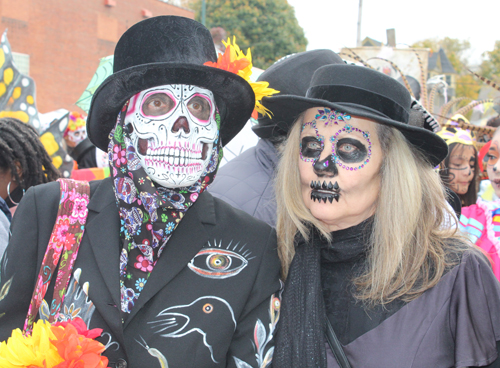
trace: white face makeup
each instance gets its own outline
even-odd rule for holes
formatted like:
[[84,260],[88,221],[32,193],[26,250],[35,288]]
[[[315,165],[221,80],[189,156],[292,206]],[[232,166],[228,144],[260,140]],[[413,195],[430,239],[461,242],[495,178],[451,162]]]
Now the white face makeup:
[[[376,130],[377,124],[368,119],[346,116],[324,108],[312,108],[305,112],[300,140],[299,173],[300,171],[302,198],[307,208],[311,211],[312,215],[324,223],[333,231],[353,226],[373,215],[380,186],[380,180],[379,173],[382,162],[382,153]],[[331,117],[326,119],[321,118],[326,114]]]
[[495,134],[491,142],[490,147],[486,156],[486,163],[487,173],[492,186],[497,197],[500,197],[500,165],[499,161],[500,151],[500,134]]
[[169,188],[175,188],[193,185],[200,177],[209,163],[211,152],[218,133],[218,129],[215,116],[217,111],[214,97],[211,91],[195,86],[178,84],[159,86],[142,91],[131,98],[125,117],[125,127],[128,131],[140,160],[141,164],[151,179],[159,185]]
[[66,137],[65,137],[67,145],[70,147],[74,148],[75,147],[87,137],[86,128],[85,126],[82,126],[73,131],[69,131]]

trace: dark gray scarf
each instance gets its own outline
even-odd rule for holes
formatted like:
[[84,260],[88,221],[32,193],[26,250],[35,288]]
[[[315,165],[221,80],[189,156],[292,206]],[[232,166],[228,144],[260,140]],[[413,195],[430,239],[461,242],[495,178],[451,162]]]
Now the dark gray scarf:
[[310,239],[308,243],[300,236],[296,236],[296,252],[289,271],[283,295],[283,302],[278,330],[276,336],[276,347],[273,358],[273,368],[326,368],[325,335],[325,309],[321,286],[320,258],[322,249],[314,244],[322,239],[317,230],[311,230]]

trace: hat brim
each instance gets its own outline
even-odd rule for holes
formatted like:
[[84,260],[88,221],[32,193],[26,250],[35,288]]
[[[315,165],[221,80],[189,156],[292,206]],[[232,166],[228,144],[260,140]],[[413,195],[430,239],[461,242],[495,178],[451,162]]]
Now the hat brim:
[[87,122],[88,138],[100,149],[107,152],[109,141],[109,134],[115,125],[118,114],[128,99],[134,95],[146,89],[161,85],[176,84],[193,85],[207,89],[213,92],[221,117],[220,134],[221,143],[225,145],[238,134],[250,117],[255,105],[255,95],[249,83],[239,76],[233,73],[216,68],[203,65],[179,63],[151,63],[132,67],[114,73],[105,80],[94,93],[88,115]]
[[434,133],[423,128],[400,122],[392,119],[371,108],[353,103],[336,103],[325,100],[289,95],[266,97],[265,100],[266,105],[272,112],[277,114],[283,118],[275,124],[270,132],[276,132],[289,131],[300,114],[310,108],[319,107],[328,107],[348,114],[354,116],[367,118],[379,123],[397,128],[411,144],[421,150],[425,154],[429,161],[433,166],[437,166],[448,154],[448,147],[443,139],[442,139]]

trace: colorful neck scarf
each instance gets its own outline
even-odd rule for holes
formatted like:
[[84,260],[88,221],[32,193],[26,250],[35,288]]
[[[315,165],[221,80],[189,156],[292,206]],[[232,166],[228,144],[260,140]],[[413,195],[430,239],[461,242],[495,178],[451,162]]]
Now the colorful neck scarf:
[[110,142],[108,148],[108,155],[110,167],[113,173],[113,186],[121,220],[120,238],[122,243],[120,262],[121,309],[123,320],[130,313],[146,283],[155,265],[172,234],[188,209],[192,206],[199,196],[214,179],[222,153],[222,148],[218,135],[212,150],[210,162],[198,181],[193,186],[173,189],[156,186],[143,169],[122,118],[127,108],[128,102],[119,114],[115,128],[110,132]]

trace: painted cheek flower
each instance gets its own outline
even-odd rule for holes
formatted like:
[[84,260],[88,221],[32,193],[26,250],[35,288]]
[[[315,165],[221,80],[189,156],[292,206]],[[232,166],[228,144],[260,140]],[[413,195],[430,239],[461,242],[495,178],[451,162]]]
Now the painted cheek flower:
[[147,259],[143,256],[142,255],[138,255],[136,259],[138,261],[134,263],[134,267],[144,272],[151,272],[153,269],[153,264]]

